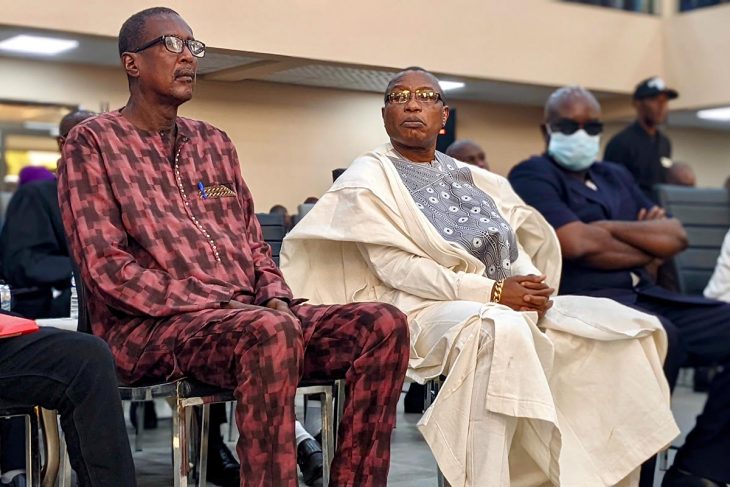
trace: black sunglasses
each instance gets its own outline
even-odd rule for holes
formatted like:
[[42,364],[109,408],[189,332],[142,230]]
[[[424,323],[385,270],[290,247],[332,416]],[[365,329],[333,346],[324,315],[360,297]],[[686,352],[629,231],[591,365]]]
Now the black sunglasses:
[[591,120],[582,124],[572,119],[560,119],[558,121],[548,124],[552,132],[558,132],[567,135],[572,135],[580,129],[582,128],[589,135],[593,136],[601,134],[603,130],[603,123],[597,120]]

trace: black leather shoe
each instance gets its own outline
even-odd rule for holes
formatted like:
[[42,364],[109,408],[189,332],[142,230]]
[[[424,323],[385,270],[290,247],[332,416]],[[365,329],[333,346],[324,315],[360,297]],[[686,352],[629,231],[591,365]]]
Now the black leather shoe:
[[239,487],[240,483],[240,465],[236,458],[229,448],[223,443],[222,438],[215,439],[210,437],[211,444],[209,446],[207,468],[207,478],[208,482],[224,487]]
[[425,386],[414,382],[410,384],[408,391],[404,399],[404,412],[408,414],[421,414],[424,412],[425,394]]
[[709,479],[703,478],[681,470],[672,466],[666,473],[662,482],[662,487],[724,487],[725,483],[719,483]]
[[297,445],[297,461],[305,483],[308,487],[313,485],[315,481],[321,478],[323,474],[323,456],[321,446],[313,439],[306,439]]

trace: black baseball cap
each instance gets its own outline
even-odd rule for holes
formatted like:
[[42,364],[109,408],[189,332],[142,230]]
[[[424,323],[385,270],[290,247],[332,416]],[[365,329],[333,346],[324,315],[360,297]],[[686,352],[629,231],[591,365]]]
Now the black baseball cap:
[[654,97],[665,93],[669,99],[676,99],[679,95],[676,90],[668,88],[662,78],[658,77],[652,77],[643,81],[636,86],[633,97],[636,100]]

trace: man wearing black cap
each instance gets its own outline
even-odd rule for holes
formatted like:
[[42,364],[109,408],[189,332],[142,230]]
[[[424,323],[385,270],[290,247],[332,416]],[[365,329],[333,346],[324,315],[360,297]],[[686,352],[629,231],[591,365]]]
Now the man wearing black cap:
[[637,120],[613,137],[606,146],[604,160],[623,164],[632,174],[642,190],[654,202],[653,185],[665,183],[667,169],[672,165],[670,140],[657,127],[667,119],[668,109],[668,101],[678,97],[678,92],[668,88],[660,77],[653,77],[641,82],[634,91],[633,104],[637,113]]

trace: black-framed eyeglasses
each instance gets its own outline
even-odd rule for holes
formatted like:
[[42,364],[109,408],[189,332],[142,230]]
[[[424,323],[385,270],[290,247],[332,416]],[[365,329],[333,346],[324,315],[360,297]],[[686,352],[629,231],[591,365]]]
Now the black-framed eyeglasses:
[[439,101],[439,100],[443,102],[443,98],[441,94],[434,90],[429,88],[421,88],[414,91],[406,90],[401,90],[393,91],[385,95],[385,103],[402,104],[408,103],[414,95],[417,102],[423,104],[433,104]]
[[593,136],[601,134],[604,127],[603,123],[597,120],[590,120],[584,123],[580,123],[571,119],[561,119],[548,125],[552,132],[558,132],[567,135],[572,135],[580,129],[582,128],[589,135]]
[[185,40],[173,35],[164,35],[151,41],[131,52],[137,53],[147,49],[159,43],[163,44],[167,50],[173,53],[178,54],[182,53],[185,46],[187,46],[193,56],[200,58],[204,57],[206,47],[204,43],[200,41],[191,39]]

